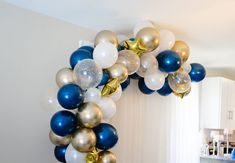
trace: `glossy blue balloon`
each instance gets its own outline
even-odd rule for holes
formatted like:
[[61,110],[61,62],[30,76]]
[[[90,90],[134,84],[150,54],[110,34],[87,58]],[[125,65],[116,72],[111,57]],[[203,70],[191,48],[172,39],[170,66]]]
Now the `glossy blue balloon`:
[[99,85],[99,86],[103,86],[103,85],[107,84],[107,83],[109,79],[109,74],[105,71],[103,71],[103,74],[102,79]]
[[168,80],[166,77],[165,82],[162,88],[156,91],[161,95],[164,96],[167,96],[171,94],[172,92],[172,90],[169,85]]
[[125,80],[122,84],[121,82],[122,91],[125,91],[130,84],[130,80],[131,81],[129,77],[128,76],[127,80]]
[[83,103],[84,99],[84,96],[82,90],[78,85],[72,84],[67,84],[60,88],[57,95],[58,101],[62,107],[64,107],[66,109],[76,109],[79,105]]
[[90,46],[83,46],[78,49],[83,49],[88,51],[92,54],[93,54],[94,48]]
[[206,71],[205,69],[201,64],[197,63],[192,63],[191,66],[191,70],[189,74],[190,78],[191,78],[192,82],[199,82],[203,80],[204,79],[206,75]]
[[54,154],[57,160],[60,162],[66,163],[65,156],[66,151],[67,147],[68,146],[56,146],[54,150]]
[[156,56],[158,62],[160,71],[169,73],[177,71],[181,66],[181,59],[179,55],[175,52],[170,50],[165,50],[167,51],[164,51],[158,54],[157,58]]
[[96,147],[99,149],[103,150],[107,150],[113,147],[118,141],[118,137],[116,129],[111,125],[106,123],[102,123],[97,126],[98,127],[93,128],[94,131],[96,135],[97,140]]
[[74,68],[76,64],[82,60],[87,59],[92,59],[92,53],[87,50],[83,49],[79,49],[74,52],[72,54],[70,58],[70,64],[72,68]]
[[60,136],[64,136],[72,134],[75,130],[77,126],[77,119],[75,115],[69,111],[63,110],[56,113],[52,116],[50,124],[52,131],[56,134]]
[[147,94],[148,95],[154,93],[155,91],[150,89],[145,85],[144,78],[140,78],[142,79],[139,79],[138,84],[139,89],[143,94]]
[[129,76],[131,79],[138,80],[141,78],[137,73],[135,73]]

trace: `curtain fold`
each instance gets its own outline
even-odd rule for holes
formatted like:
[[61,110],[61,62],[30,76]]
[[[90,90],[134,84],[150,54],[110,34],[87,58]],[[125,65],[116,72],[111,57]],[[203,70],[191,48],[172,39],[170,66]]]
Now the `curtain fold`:
[[171,99],[171,105],[169,113],[170,118],[168,131],[169,135],[167,139],[168,143],[167,142],[168,156],[167,163],[199,163],[200,161],[199,157],[200,145],[199,121],[199,85],[193,83],[191,93],[183,99],[179,99],[178,97],[172,96]]

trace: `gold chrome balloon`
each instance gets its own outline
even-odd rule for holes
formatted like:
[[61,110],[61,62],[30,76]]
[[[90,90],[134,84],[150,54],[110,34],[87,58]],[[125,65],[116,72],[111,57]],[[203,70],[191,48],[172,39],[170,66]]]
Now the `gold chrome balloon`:
[[101,92],[101,95],[104,96],[110,96],[114,94],[117,90],[120,85],[119,79],[117,78],[113,78],[115,79],[110,79],[108,82],[103,88]]
[[187,91],[191,88],[191,81],[190,77],[187,72],[183,71],[178,71],[176,72],[168,75],[168,81],[170,88],[174,91],[172,92],[179,93],[183,93]]
[[73,147],[80,152],[89,152],[93,151],[96,144],[96,136],[92,129],[84,128],[78,128],[74,134],[73,135],[72,142],[71,142]]
[[139,69],[140,65],[140,60],[139,56],[134,53],[133,51],[129,50],[123,50],[119,52],[118,59],[116,63],[120,63],[124,65],[127,68],[128,72],[129,75],[133,74]]
[[113,78],[118,78],[121,84],[123,82],[128,78],[128,71],[126,67],[122,64],[117,63],[115,64],[111,67],[107,69],[110,77]]
[[78,111],[77,116],[79,124],[84,127],[91,128],[92,128],[100,124],[103,116],[99,106],[96,104],[92,102],[88,102],[83,104],[78,108]]
[[135,53],[140,56],[142,54],[146,52],[147,52],[148,49],[142,44],[141,39],[137,39],[134,41],[128,40],[123,42],[122,45],[123,48],[129,50],[133,51]]
[[56,146],[64,146],[68,145],[71,141],[71,137],[72,138],[70,135],[62,137],[62,136],[57,135],[52,131],[50,131],[49,136],[51,142]]
[[182,62],[186,62],[188,60],[189,56],[190,50],[188,46],[185,42],[181,41],[176,41],[172,49],[174,51],[180,55]]
[[72,69],[68,68],[64,68],[60,70],[59,70],[56,75],[56,82],[59,87],[62,87],[64,85],[74,83],[73,77],[73,73]]
[[175,95],[183,99],[184,97],[188,95],[191,91],[191,87],[190,89],[183,93],[179,93],[173,92],[174,94]]
[[118,40],[115,33],[111,31],[108,30],[104,30],[100,32],[96,35],[94,43],[95,46],[102,42],[109,42],[113,44],[117,47],[118,47]]
[[99,156],[98,163],[116,163],[116,157],[112,152],[108,151],[103,151],[99,153]]
[[93,151],[88,153],[86,157],[86,163],[97,163],[99,156],[98,152],[95,148]]
[[160,35],[157,29],[156,29],[152,27],[146,27],[142,29],[137,33],[136,37],[137,39],[141,39],[141,43],[146,47],[149,52],[154,50],[155,49],[159,46]]

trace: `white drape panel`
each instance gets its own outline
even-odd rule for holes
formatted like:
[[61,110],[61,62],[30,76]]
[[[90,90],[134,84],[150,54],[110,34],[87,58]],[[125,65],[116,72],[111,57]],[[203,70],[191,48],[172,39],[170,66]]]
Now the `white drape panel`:
[[176,97],[172,96],[171,102],[170,113],[170,121],[168,143],[169,152],[168,159],[168,163],[199,163],[200,140],[199,127],[199,87],[197,84],[193,84],[191,92],[188,96],[183,99],[180,99]]
[[136,82],[132,81],[131,85],[126,92],[124,92],[122,97],[117,106],[117,113],[112,122],[118,130],[119,136],[119,143],[113,150],[116,154],[118,159],[118,163],[198,163],[198,145],[197,140],[199,135],[198,130],[199,123],[198,120],[198,87],[193,87],[191,94],[183,99],[173,96],[163,97],[156,94],[150,95],[144,95],[138,91],[138,87]]

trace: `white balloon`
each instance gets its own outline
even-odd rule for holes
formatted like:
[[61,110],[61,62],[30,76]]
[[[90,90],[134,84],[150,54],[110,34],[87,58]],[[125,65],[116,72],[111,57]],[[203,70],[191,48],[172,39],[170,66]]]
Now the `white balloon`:
[[152,90],[159,90],[164,85],[165,81],[165,77],[163,73],[159,71],[155,66],[154,68],[147,70],[147,72],[144,78],[145,83],[148,88]]
[[100,101],[101,97],[101,93],[99,89],[95,88],[90,88],[86,91],[85,96],[84,102],[95,102],[96,103]]
[[175,43],[175,36],[171,31],[167,30],[163,29],[165,30],[161,30],[159,31],[160,35],[160,42],[159,47],[158,47],[160,52],[162,51],[171,49],[174,45]]
[[154,26],[151,22],[147,20],[142,20],[144,21],[141,21],[135,25],[133,33],[135,37],[137,33],[142,29],[146,27],[154,27]]
[[190,72],[192,67],[191,67],[190,63],[186,62],[184,63],[183,63],[181,67],[188,73]]
[[122,88],[123,87],[119,86],[114,94],[110,96],[114,101],[118,101],[121,97],[122,93]]
[[83,46],[89,46],[94,47],[94,43],[91,42],[87,40],[80,40],[79,43],[79,48]]
[[116,105],[114,101],[113,102],[112,98],[108,97],[102,97],[100,101],[97,103],[100,107],[101,111],[102,111],[104,120],[107,120],[111,118],[115,115],[116,111]]
[[96,63],[100,65],[103,68],[108,68],[115,64],[118,58],[118,51],[116,47],[112,43],[106,42],[102,42],[98,44],[95,48],[93,53],[93,57]]
[[86,163],[86,155],[88,154],[79,152],[77,150],[73,148],[72,144],[71,144],[67,147],[66,151],[65,156],[66,163]]
[[118,42],[119,44],[123,42],[124,41],[129,40],[129,39],[126,35],[120,34],[118,36],[117,34]]
[[59,103],[57,99],[57,96],[58,88],[51,88],[48,90],[42,95],[40,103],[43,110],[44,110],[50,113],[53,113],[60,110],[61,108],[62,110],[62,108]]

